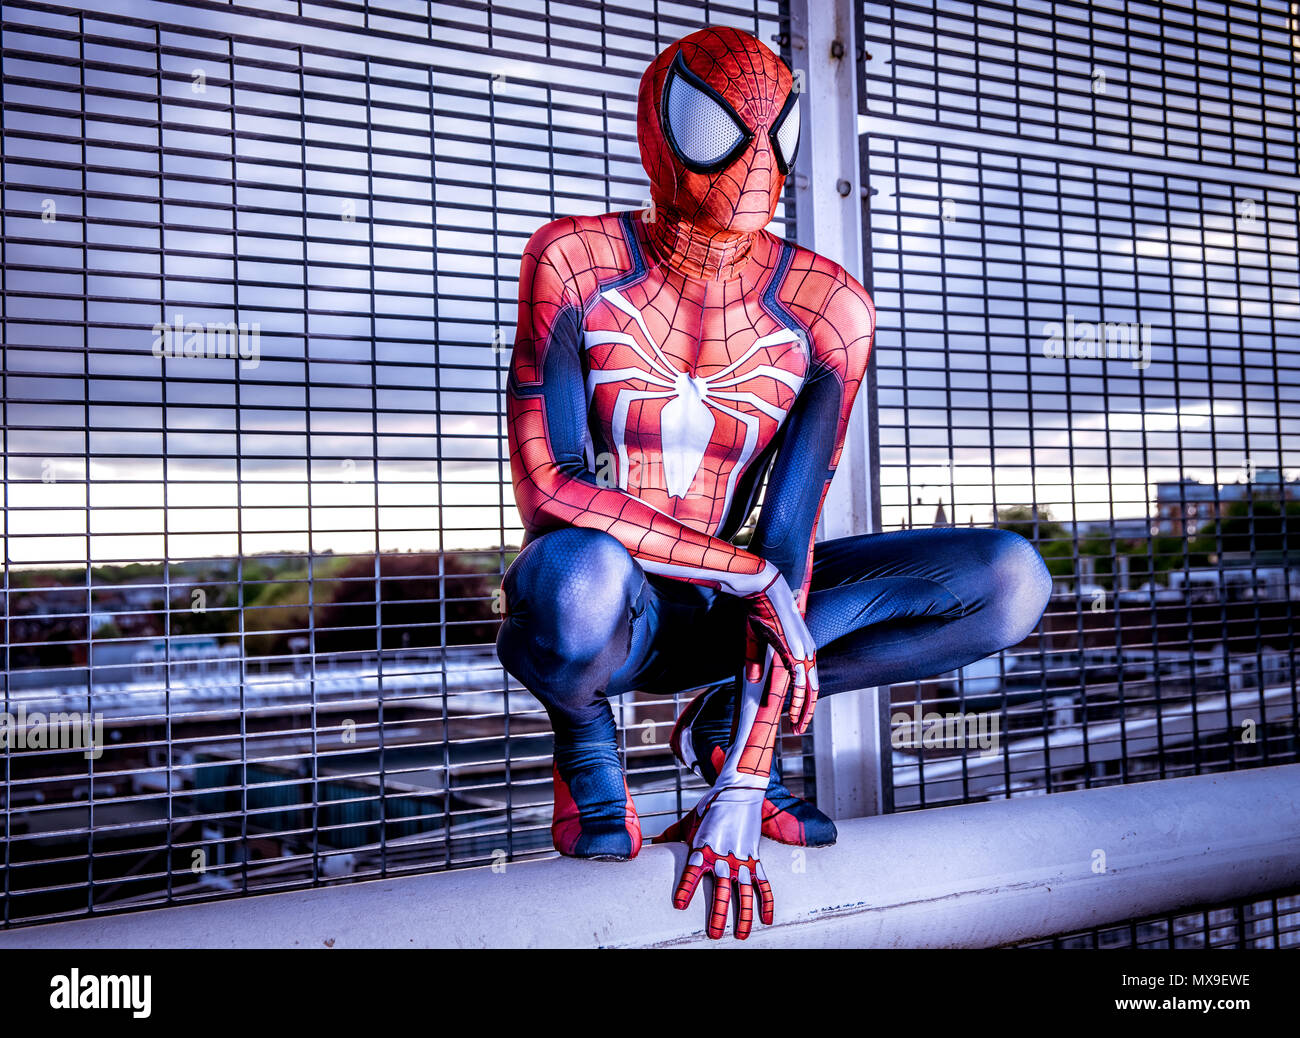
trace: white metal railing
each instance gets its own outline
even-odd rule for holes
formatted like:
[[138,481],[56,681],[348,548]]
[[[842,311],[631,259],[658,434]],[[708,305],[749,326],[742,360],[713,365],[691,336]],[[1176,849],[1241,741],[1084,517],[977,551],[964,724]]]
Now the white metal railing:
[[[1300,886],[1300,764],[856,819],[843,822],[836,846],[815,852],[765,843],[762,851],[776,897],[776,924],[754,929],[749,946],[981,947],[1003,945]],[[702,944],[707,902],[698,895],[689,912],[676,912],[668,901],[686,855],[683,844],[647,846],[635,861],[620,865],[553,859],[268,895],[25,928],[0,933],[0,947],[315,947],[656,946]]]

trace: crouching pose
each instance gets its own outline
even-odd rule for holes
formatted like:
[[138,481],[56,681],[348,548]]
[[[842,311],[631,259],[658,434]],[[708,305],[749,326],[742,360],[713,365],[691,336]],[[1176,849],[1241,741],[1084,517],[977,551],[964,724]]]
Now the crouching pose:
[[[556,220],[535,232],[522,258],[518,328],[507,391],[513,486],[528,536],[503,582],[507,614],[497,641],[502,664],[546,706],[555,734],[553,839],[562,854],[610,861],[635,857],[643,837],[621,767],[609,698],[634,690],[665,695],[698,689],[671,736],[675,755],[713,785],[698,805],[659,838],[686,841],[690,855],[673,903],[685,909],[705,872],[716,877],[707,932],[721,937],[736,887],[736,937],[748,936],[755,911],[770,924],[773,895],[758,856],[760,835],[788,844],[822,847],[835,841],[833,821],[785,788],[772,751],[782,714],[802,733],[820,695],[920,678],[958,668],[1023,639],[1037,623],[1050,593],[1050,577],[1034,547],[1014,533],[984,529],[917,530],[814,542],[814,533],[873,341],[874,309],[866,290],[838,265],[766,232],[794,158],[803,114],[786,65],[755,37],[730,28],[705,28],[671,45],[648,67],[640,86],[637,136],[653,194],[649,210]],[[768,483],[753,536],[745,549],[731,542],[753,509],[764,476]]]

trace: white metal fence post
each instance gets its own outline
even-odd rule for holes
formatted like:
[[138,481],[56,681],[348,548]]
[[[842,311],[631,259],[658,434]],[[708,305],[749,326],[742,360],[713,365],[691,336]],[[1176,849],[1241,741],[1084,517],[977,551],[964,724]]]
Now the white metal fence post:
[[[796,165],[797,241],[841,265],[856,278],[863,277],[862,195],[859,173],[858,89],[856,18],[853,0],[790,0],[791,56],[803,95],[803,137]],[[814,720],[816,779],[819,804],[837,819],[881,813],[884,805],[882,690],[872,688],[840,695],[819,704]],[[826,501],[819,536],[821,540],[872,531],[878,472],[873,466],[867,410],[869,393],[859,393],[837,472]]]

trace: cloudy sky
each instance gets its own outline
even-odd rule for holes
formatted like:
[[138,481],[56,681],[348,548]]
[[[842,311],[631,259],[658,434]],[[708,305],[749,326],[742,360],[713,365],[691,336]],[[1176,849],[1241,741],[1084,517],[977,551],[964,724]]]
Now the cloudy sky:
[[[245,3],[217,12],[135,0],[96,7],[164,21],[158,58],[151,29],[88,18],[84,50],[86,103],[81,107],[75,17],[13,10],[32,30],[7,30],[5,166],[7,559],[13,564],[172,558],[274,551],[464,548],[518,542],[499,406],[513,328],[518,256],[529,233],[554,215],[640,207],[647,193],[635,146],[634,84],[656,47],[649,19],[623,18],[625,38],[602,41],[598,25],[552,27],[549,55],[532,4],[499,14],[492,37],[468,16],[422,41],[398,17],[376,25],[386,37],[260,21]],[[1294,143],[1290,172],[1187,162],[1110,128],[1107,151],[997,132],[945,110],[940,135],[904,30],[870,46],[869,110],[859,124],[869,143],[871,284],[879,310],[877,353],[884,521],[929,520],[940,501],[961,520],[989,521],[992,506],[1037,502],[1065,520],[1147,515],[1155,483],[1184,477],[1238,483],[1249,467],[1296,469],[1300,351]],[[1145,328],[1151,363],[1045,356],[1049,325],[1068,319]],[[154,356],[155,324],[236,321],[258,329],[255,361]],[[1118,65],[1110,74],[1104,104],[1161,103]],[[1235,97],[1219,140],[1246,139],[1263,124]],[[953,35],[939,59],[959,75],[961,41]],[[1022,86],[1050,87],[1050,75],[1025,70]],[[1206,106],[1218,87],[1198,81]],[[232,46],[203,29],[236,33]]]

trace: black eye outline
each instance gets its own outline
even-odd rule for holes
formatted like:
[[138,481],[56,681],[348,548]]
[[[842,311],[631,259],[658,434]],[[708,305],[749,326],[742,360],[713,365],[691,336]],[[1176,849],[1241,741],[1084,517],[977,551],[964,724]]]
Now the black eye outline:
[[[660,121],[663,134],[673,152],[687,169],[693,172],[707,175],[719,172],[732,164],[749,147],[754,135],[720,93],[688,68],[679,50],[665,79],[660,102]],[[681,77],[685,82],[716,102],[733,121],[741,135],[735,146],[712,163],[699,163],[688,158],[678,145],[673,135],[668,115],[668,101],[670,88],[677,77]]]
[[794,167],[795,160],[797,156],[802,135],[802,126],[800,126],[792,154],[788,158],[784,156],[778,140],[778,135],[791,111],[797,107],[799,92],[792,87],[782,108],[773,122],[768,134],[778,169],[783,176],[789,176]]

